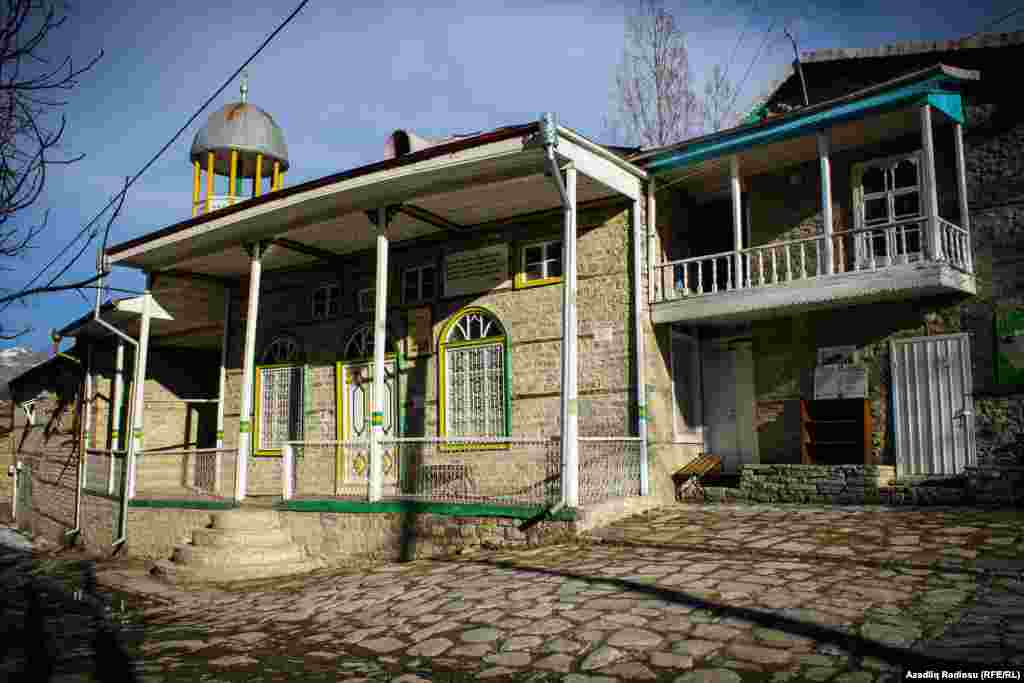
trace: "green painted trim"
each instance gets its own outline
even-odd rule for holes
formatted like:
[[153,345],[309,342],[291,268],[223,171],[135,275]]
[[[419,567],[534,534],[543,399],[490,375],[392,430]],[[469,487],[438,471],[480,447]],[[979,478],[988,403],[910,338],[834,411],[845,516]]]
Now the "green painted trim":
[[83,488],[82,491],[84,494],[95,497],[102,498],[114,501],[120,501],[120,496],[110,494],[105,491],[96,490],[87,488]]
[[239,424],[239,430],[240,434],[245,434],[250,432],[250,426],[249,421],[245,420],[241,420]]
[[[457,517],[502,517],[518,519],[533,519],[542,513],[543,508],[481,504],[440,503],[420,501],[387,501],[372,503],[366,501],[323,499],[319,500],[300,500],[282,501],[274,505],[275,510],[299,512],[374,513],[427,513]],[[571,521],[576,519],[575,510],[565,509],[554,515],[547,518],[558,521]]]
[[144,508],[155,508],[164,509],[168,508],[187,509],[199,509],[203,510],[214,509],[232,509],[240,507],[239,503],[235,501],[203,500],[143,499],[133,499],[129,501],[129,507]]
[[933,92],[948,92],[941,89],[941,84],[950,82],[949,76],[939,75],[923,81],[773,125],[769,123],[754,130],[740,128],[729,134],[670,153],[661,159],[656,158],[647,165],[649,171],[657,173],[736,153],[758,146],[781,141],[810,134],[846,121],[864,118],[870,114],[894,109],[928,96]]

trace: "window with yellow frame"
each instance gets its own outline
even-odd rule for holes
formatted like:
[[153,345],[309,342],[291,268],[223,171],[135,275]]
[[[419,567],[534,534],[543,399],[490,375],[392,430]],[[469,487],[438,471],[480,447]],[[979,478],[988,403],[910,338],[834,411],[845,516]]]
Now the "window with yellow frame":
[[519,262],[516,277],[516,286],[520,288],[560,282],[563,268],[563,256],[562,243],[561,239],[540,241],[524,244],[519,251]]
[[473,307],[461,311],[447,323],[442,331],[439,348],[440,397],[441,401],[440,420],[441,435],[447,437],[504,437],[510,434],[510,407],[507,334],[495,315],[482,308]]

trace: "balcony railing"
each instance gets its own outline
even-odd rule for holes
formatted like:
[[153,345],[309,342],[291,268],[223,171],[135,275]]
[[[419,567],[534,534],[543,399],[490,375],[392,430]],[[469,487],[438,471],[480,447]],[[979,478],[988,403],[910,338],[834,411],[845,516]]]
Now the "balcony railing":
[[203,198],[193,202],[193,215],[200,215],[221,209],[241,202],[249,198],[248,197],[233,195],[214,195],[208,198]]
[[803,281],[835,274],[866,272],[923,261],[943,262],[965,273],[974,272],[968,231],[944,219],[938,219],[939,248],[937,256],[928,255],[927,219],[915,218],[881,226],[834,232],[830,242],[822,235],[755,246],[741,250],[717,253],[673,261],[655,266],[654,303],[682,298]]

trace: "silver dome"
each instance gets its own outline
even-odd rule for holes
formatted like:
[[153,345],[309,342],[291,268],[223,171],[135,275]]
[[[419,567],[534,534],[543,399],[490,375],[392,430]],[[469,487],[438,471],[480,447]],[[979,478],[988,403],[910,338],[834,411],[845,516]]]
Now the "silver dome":
[[209,116],[205,126],[197,132],[191,147],[190,156],[191,161],[200,163],[202,169],[206,168],[208,151],[215,154],[214,171],[220,175],[229,176],[231,150],[239,150],[238,178],[251,178],[255,176],[256,154],[264,155],[260,176],[269,177],[273,176],[273,161],[279,161],[282,173],[289,168],[287,149],[282,130],[268,113],[253,104],[245,102],[237,102],[226,105]]

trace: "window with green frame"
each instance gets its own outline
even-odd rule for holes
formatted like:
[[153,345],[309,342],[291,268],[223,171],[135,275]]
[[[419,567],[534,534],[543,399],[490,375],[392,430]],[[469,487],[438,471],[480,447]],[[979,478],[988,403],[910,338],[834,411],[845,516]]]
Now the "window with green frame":
[[459,313],[444,327],[439,346],[441,398],[442,402],[440,431],[443,437],[500,437],[509,435],[510,422],[509,409],[508,342],[504,328],[494,315],[482,308],[470,308]]

